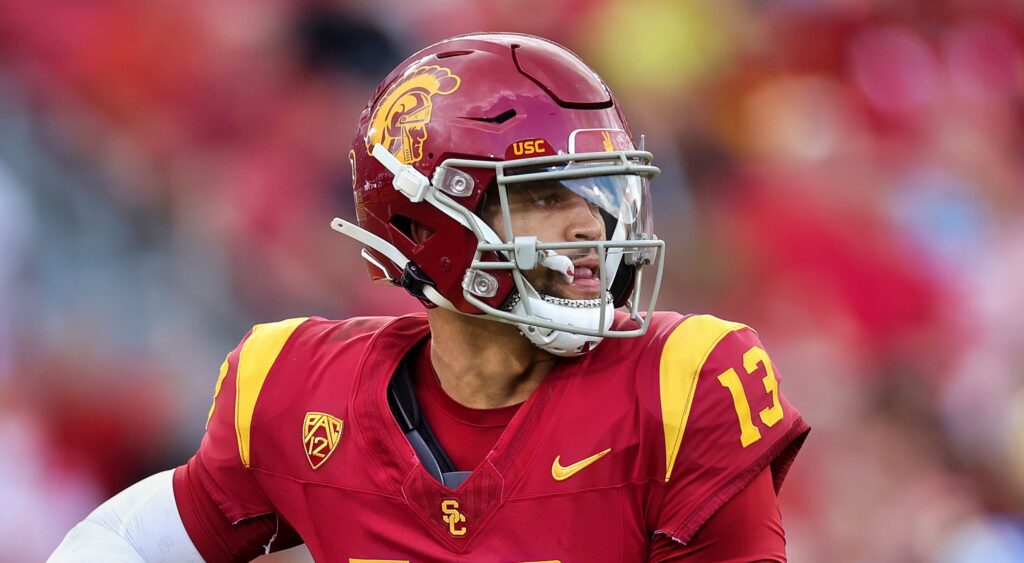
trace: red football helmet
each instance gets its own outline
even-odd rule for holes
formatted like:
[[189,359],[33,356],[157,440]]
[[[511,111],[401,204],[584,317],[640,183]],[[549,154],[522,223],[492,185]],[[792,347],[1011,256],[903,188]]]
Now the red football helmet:
[[[558,355],[576,355],[591,349],[605,336],[624,337],[642,335],[656,298],[662,271],[663,244],[651,231],[648,180],[659,173],[642,145],[637,150],[619,105],[601,78],[573,53],[550,41],[525,34],[469,34],[441,41],[411,56],[383,80],[362,113],[350,155],[358,226],[337,218],[331,226],[367,246],[362,252],[372,279],[402,286],[427,304],[518,325],[523,334],[538,346]],[[604,237],[540,241],[534,233],[514,233],[508,195],[540,185],[555,186],[585,200],[604,224]],[[596,299],[575,299],[541,293],[528,281],[525,273],[538,267],[557,271],[571,284],[576,273],[602,281]],[[640,314],[641,269],[657,262],[657,273],[645,315]],[[611,330],[614,308],[628,305],[636,328]],[[481,217],[482,208],[500,204],[501,233]],[[579,257],[589,255],[586,269]]]

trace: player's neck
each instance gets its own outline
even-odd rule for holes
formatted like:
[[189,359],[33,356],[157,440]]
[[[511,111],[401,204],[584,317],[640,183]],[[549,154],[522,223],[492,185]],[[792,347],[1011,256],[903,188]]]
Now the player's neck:
[[497,408],[525,401],[553,367],[556,358],[532,345],[511,325],[459,314],[439,308],[428,311],[432,334],[431,361],[443,389],[455,401],[472,408]]

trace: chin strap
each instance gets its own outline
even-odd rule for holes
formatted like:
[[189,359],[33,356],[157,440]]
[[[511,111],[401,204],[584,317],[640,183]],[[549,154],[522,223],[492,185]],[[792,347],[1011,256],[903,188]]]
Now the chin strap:
[[[374,234],[352,223],[339,218],[334,218],[331,223],[331,228],[336,231],[353,239],[381,253],[393,262],[400,268],[405,268],[410,261],[404,254],[393,245]],[[382,266],[374,261],[375,266],[382,268]],[[390,277],[385,269],[384,273],[390,280]]]
[[394,175],[393,186],[413,202],[417,203],[423,200],[430,185],[430,180],[411,165],[403,163],[382,145],[378,143],[372,147],[371,155]]
[[[390,243],[370,232],[352,223],[336,217],[331,224],[332,229],[357,241],[381,253],[403,270],[407,270],[412,262]],[[433,287],[425,284],[421,289],[423,297],[435,305],[458,313],[456,307]],[[387,269],[364,250],[361,256],[383,272],[384,276],[394,283],[401,283],[389,274]]]

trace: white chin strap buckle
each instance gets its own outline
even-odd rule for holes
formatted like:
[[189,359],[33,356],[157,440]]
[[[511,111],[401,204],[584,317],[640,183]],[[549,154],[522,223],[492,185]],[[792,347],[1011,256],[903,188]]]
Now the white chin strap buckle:
[[429,179],[411,165],[404,164],[382,145],[378,143],[372,148],[372,156],[377,160],[394,175],[393,186],[415,204],[424,200],[427,189],[430,185]]

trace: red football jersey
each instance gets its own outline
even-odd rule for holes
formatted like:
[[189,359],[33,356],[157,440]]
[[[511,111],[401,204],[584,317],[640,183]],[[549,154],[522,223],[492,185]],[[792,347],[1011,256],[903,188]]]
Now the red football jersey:
[[608,340],[581,358],[562,359],[520,408],[489,454],[462,485],[451,491],[424,471],[389,409],[385,389],[401,358],[429,334],[425,315],[333,321],[310,317],[257,326],[223,364],[206,435],[197,456],[203,487],[232,523],[273,512],[295,529],[317,561],[499,561],[513,563],[567,561],[644,561],[655,532],[686,543],[710,516],[770,465],[777,490],[809,428],[779,392],[779,376],[753,331],[746,326],[710,317],[657,313],[645,337]]

